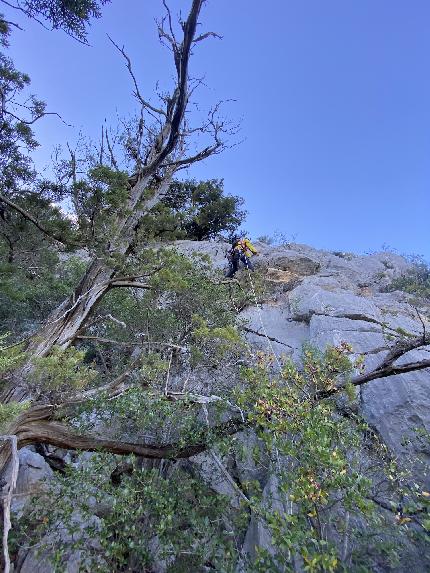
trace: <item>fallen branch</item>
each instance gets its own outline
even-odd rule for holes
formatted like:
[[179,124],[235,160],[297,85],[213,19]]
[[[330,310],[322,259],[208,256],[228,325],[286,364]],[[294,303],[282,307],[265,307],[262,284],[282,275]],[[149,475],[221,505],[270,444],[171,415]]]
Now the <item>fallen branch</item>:
[[[235,434],[246,427],[247,423],[236,417],[203,431],[201,437],[194,442],[184,445],[182,441],[164,444],[158,444],[142,442],[133,442],[101,438],[91,434],[81,434],[77,431],[69,428],[61,421],[68,418],[76,405],[66,404],[61,406],[51,405],[34,406],[19,416],[12,429],[16,438],[16,449],[35,443],[49,444],[61,448],[71,450],[94,451],[108,452],[120,455],[134,454],[149,459],[170,459],[189,458],[208,449],[210,445],[208,437],[223,437]],[[15,451],[13,447],[6,443],[0,453],[0,467],[4,467],[10,457]]]
[[3,500],[3,547],[4,569],[4,573],[10,573],[10,559],[8,545],[8,537],[11,526],[11,521],[10,516],[12,497],[15,489],[18,476],[19,466],[19,461],[17,439],[16,435],[8,435],[6,436],[0,436],[1,441],[8,441],[10,444],[10,454],[12,458],[12,462],[11,475],[7,493]]

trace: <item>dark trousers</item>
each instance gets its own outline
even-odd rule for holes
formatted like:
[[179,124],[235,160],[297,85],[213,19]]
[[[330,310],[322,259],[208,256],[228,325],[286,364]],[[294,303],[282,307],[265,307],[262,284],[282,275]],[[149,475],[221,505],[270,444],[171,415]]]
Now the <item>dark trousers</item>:
[[240,262],[242,262],[245,267],[253,271],[254,269],[252,264],[249,258],[243,253],[235,252],[232,256],[230,260],[230,267],[228,273],[226,274],[226,278],[232,278],[239,268]]

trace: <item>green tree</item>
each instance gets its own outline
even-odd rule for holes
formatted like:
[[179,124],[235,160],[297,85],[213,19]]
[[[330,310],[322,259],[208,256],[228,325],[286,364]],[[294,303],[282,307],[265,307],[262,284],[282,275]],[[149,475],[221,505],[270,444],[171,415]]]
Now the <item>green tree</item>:
[[[0,52],[0,98],[1,102],[0,111],[0,189],[2,193],[6,192],[11,193],[29,183],[34,177],[34,171],[29,154],[37,145],[31,128],[32,124],[45,113],[45,105],[33,96],[20,98],[30,82],[29,76],[17,70],[12,61],[5,53]],[[0,19],[0,42],[3,48],[7,48],[10,34],[10,25]]]
[[71,36],[82,42],[86,43],[87,27],[92,18],[99,18],[101,15],[101,7],[111,0],[24,0],[16,4],[1,0],[1,2],[7,6],[23,13],[28,17],[36,20],[42,23],[47,21],[52,27],[52,29],[61,29]]
[[195,180],[175,181],[170,185],[168,191],[161,202],[163,206],[170,208],[177,220],[176,226],[182,230],[185,237],[194,240],[208,240],[221,234],[229,235],[235,232],[244,220],[246,213],[242,208],[243,204],[243,199],[237,196],[224,195],[223,180],[214,179],[199,182]]
[[[162,94],[157,105],[140,93],[129,56],[120,48],[131,74],[141,114],[127,148],[133,164],[128,172],[121,170],[107,133],[98,154],[85,163],[74,152],[64,164],[66,175],[61,185],[40,189],[30,171],[26,183],[18,160],[11,171],[14,189],[5,184],[1,201],[28,225],[29,233],[39,231],[54,241],[43,251],[65,258],[64,249],[86,247],[86,257],[69,282],[62,281],[67,293],[59,304],[49,302],[41,311],[44,324],[15,350],[2,346],[2,422],[8,421],[8,433],[16,438],[18,446],[43,442],[70,450],[78,449],[116,456],[134,454],[159,470],[155,480],[145,470],[130,476],[129,485],[115,494],[109,480],[121,480],[121,470],[108,472],[117,458],[102,458],[102,463],[88,467],[98,481],[78,476],[67,496],[59,490],[58,516],[75,542],[76,520],[70,500],[75,499],[82,516],[92,501],[88,483],[99,484],[105,508],[99,507],[103,532],[99,568],[141,571],[148,561],[145,532],[150,532],[153,543],[163,542],[168,556],[180,548],[182,563],[173,562],[171,571],[205,567],[229,571],[234,550],[222,534],[224,553],[220,557],[205,531],[216,538],[222,530],[231,531],[229,514],[215,512],[218,499],[183,473],[192,472],[185,460],[207,450],[225,477],[234,466],[221,459],[234,454],[241,430],[253,431],[263,456],[260,464],[274,470],[284,500],[297,504],[295,512],[275,512],[256,484],[227,479],[244,505],[244,520],[252,516],[271,531],[279,546],[278,555],[258,555],[259,570],[276,571],[281,558],[291,571],[291,560],[297,555],[310,571],[335,570],[340,561],[338,544],[325,539],[320,521],[330,503],[339,507],[339,532],[347,528],[343,512],[357,510],[357,519],[367,521],[369,482],[359,463],[356,423],[349,430],[337,407],[337,398],[372,380],[429,367],[428,361],[394,364],[399,357],[430,343],[429,334],[399,342],[373,371],[354,376],[344,347],[329,349],[323,357],[309,349],[302,372],[288,362],[275,375],[272,356],[254,355],[240,334],[235,315],[246,295],[236,283],[227,285],[202,256],[193,262],[170,249],[161,249],[150,241],[145,227],[151,210],[161,202],[177,170],[223,150],[221,126],[211,113],[201,129],[190,127],[185,119],[191,91],[189,68],[191,52],[212,33],[196,34],[203,0],[193,0],[187,17],[175,27],[169,9],[159,26],[159,35],[171,48],[176,75],[170,95]],[[208,185],[190,184],[177,211],[189,212],[190,231],[197,239],[219,227],[219,211],[229,213],[224,229],[237,224],[237,200],[224,210],[219,182]],[[12,111],[5,117],[11,126],[10,148],[20,154],[19,137],[31,147],[27,126],[45,110],[36,106],[26,121]],[[188,135],[199,132],[211,138],[196,155],[184,157]],[[68,199],[75,218],[71,224],[49,204],[53,195]],[[13,450],[8,441],[0,451],[0,468],[4,468]],[[13,273],[20,260],[5,243]],[[48,258],[40,263],[54,277],[58,268]],[[427,508],[419,500],[409,514],[426,515]],[[165,481],[162,471],[177,471],[177,481]],[[59,525],[39,514],[39,526],[43,527]],[[128,504],[137,523],[126,524]],[[11,67],[12,83],[25,85]],[[90,525],[89,535],[97,539],[97,529]],[[179,509],[177,516],[167,509],[171,506]],[[195,562],[186,556],[196,552]]]

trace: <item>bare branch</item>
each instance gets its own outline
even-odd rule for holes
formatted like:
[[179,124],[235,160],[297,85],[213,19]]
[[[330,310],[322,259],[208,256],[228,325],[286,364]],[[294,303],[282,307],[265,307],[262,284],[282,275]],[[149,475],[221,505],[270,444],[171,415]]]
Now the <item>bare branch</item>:
[[177,43],[175,35],[173,28],[172,21],[171,12],[166,0],[163,0],[163,5],[166,10],[167,14],[167,18],[169,23],[169,28],[171,36],[171,41],[177,45]]
[[10,559],[8,545],[8,537],[11,526],[11,521],[10,516],[12,496],[16,486],[18,476],[19,464],[17,441],[17,437],[14,435],[9,435],[5,436],[0,436],[0,440],[4,441],[6,440],[10,442],[10,452],[12,459],[12,463],[11,476],[9,482],[7,493],[3,500],[3,546],[4,566],[5,566],[4,573],[10,573]]
[[[171,99],[171,103],[168,107],[167,116],[170,120],[163,131],[160,135],[160,141],[163,141],[165,133],[169,135],[166,143],[159,153],[155,155],[154,159],[143,169],[145,173],[161,165],[163,162],[174,149],[180,136],[180,127],[183,120],[188,100],[188,69],[192,42],[194,38],[197,25],[197,19],[204,0],[193,0],[192,6],[190,12],[186,21],[183,25],[184,36],[181,46],[175,50],[175,63],[177,68],[178,80],[177,88]],[[157,152],[157,141],[154,151]]]
[[105,133],[105,137],[108,149],[111,162],[116,171],[120,171],[119,167],[114,154],[113,152],[113,148],[110,141],[107,130],[106,128]]
[[170,355],[169,360],[166,378],[164,391],[164,395],[167,396],[168,394],[168,388],[170,376],[171,367],[173,358],[173,351],[171,351]]
[[170,162],[162,165],[163,168],[168,167],[187,167],[192,164],[196,162],[202,161],[212,155],[219,153],[223,150],[223,143],[216,143],[215,145],[206,147],[202,150],[193,156],[188,157],[184,159]]
[[214,32],[208,32],[199,36],[194,39],[193,43],[196,43],[201,41],[204,40],[209,37],[213,37],[218,39],[222,39],[224,38],[220,35]]
[[418,317],[422,325],[423,331],[423,344],[425,344],[426,336],[426,327],[422,317],[417,307],[414,307]]
[[395,344],[390,350],[387,355],[378,367],[379,368],[383,368],[387,366],[391,366],[396,360],[408,352],[414,350],[423,346],[430,343],[430,336],[428,337],[418,337],[407,339],[403,339],[398,340]]
[[124,48],[120,48],[110,36],[108,35],[109,40],[122,55],[126,61],[126,66],[133,81],[134,86],[135,90],[134,94],[144,108],[153,112],[154,113],[166,116],[165,111],[160,109],[153,106],[143,98],[140,92],[138,84],[132,66],[131,61]]
[[109,320],[120,326],[125,329],[127,328],[127,326],[125,322],[120,320],[116,318],[111,314],[110,313],[106,315],[105,316],[104,318]]
[[370,372],[356,376],[352,380],[348,382],[327,390],[321,390],[315,394],[315,399],[318,400],[328,397],[343,391],[348,384],[355,386],[361,386],[373,380],[425,369],[430,367],[430,360],[422,360],[399,365],[394,364],[398,359],[412,350],[420,348],[430,343],[430,337],[426,336],[425,338],[419,337],[409,340],[404,340],[398,341],[379,365]]
[[6,20],[2,18],[0,18],[0,22],[2,22],[8,25],[13,26],[22,31],[24,31],[24,29],[18,24],[14,22]]
[[181,346],[170,343],[162,342],[153,342],[155,341],[147,342],[146,341],[140,342],[126,342],[118,341],[111,339],[101,337],[93,336],[78,335],[75,339],[86,340],[91,340],[107,344],[113,344],[121,346],[130,347],[135,347],[151,345],[160,346],[177,350],[187,350],[186,347]]
[[155,289],[151,286],[147,284],[134,281],[125,281],[117,280],[113,279],[109,284],[110,288],[125,287],[135,288],[149,290],[153,290]]
[[33,124],[42,118],[48,115],[54,115],[58,117],[67,127],[72,127],[72,125],[71,124],[67,124],[60,114],[56,112],[43,112],[34,117],[32,120],[25,120],[16,115],[9,111],[5,110],[4,113],[11,116],[12,117],[21,123],[28,125],[32,125]]
[[73,244],[69,241],[67,241],[62,237],[55,233],[46,229],[42,224],[27,211],[15,203],[11,201],[5,196],[0,194],[0,200],[13,209],[18,212],[26,219],[34,225],[44,234],[48,237],[66,246]]

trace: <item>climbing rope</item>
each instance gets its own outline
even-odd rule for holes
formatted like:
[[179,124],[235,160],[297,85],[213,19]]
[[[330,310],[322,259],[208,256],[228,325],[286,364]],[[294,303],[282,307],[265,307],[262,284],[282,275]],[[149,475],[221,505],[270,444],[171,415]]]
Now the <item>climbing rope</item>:
[[[261,305],[259,304],[256,293],[250,270],[248,264],[246,266],[248,272],[248,276],[252,291],[256,308],[257,308],[259,319],[262,329],[263,333],[266,338],[269,347],[274,357],[280,373],[282,374],[282,365],[277,355],[274,350],[272,343],[268,335],[263,321]],[[310,393],[306,391],[306,389],[299,387],[296,382],[292,381],[293,385],[298,387],[302,391],[306,394],[309,399],[311,399]]]
[[263,320],[262,315],[262,310],[261,306],[258,301],[255,288],[249,266],[247,261],[246,268],[248,272],[248,276],[251,287],[252,292],[254,299],[255,305],[257,309],[259,320],[262,330],[267,342],[270,352],[273,356],[281,373],[282,371],[282,365],[274,349],[272,342],[269,337],[266,330]]

